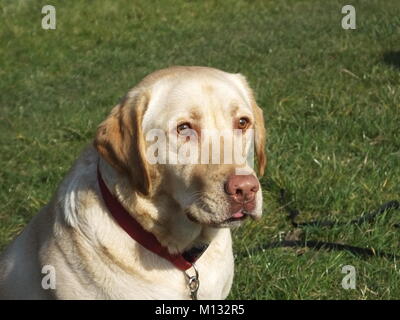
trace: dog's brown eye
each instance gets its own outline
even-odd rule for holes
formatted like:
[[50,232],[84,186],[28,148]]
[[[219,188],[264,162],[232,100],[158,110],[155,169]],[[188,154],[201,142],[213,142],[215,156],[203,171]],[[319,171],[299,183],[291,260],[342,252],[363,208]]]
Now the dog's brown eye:
[[183,131],[188,129],[192,129],[191,125],[189,124],[191,123],[183,123],[177,126],[177,131],[179,134],[183,132]]
[[249,119],[245,117],[241,117],[243,118],[240,118],[238,124],[238,128],[244,130],[242,129],[247,129],[247,128],[249,125]]

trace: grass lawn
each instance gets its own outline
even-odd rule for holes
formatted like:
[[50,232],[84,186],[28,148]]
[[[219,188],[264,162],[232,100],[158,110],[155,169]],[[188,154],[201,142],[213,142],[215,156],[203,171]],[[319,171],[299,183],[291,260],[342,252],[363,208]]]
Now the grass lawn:
[[[342,7],[348,2],[315,0],[305,1],[134,1],[50,1],[57,9],[57,30],[41,29],[41,9],[48,1],[3,0],[1,5],[0,18],[0,251],[15,236],[48,200],[82,148],[93,139],[96,127],[123,95],[143,77],[154,70],[172,65],[206,65],[246,75],[264,111],[268,133],[268,169],[262,181],[265,203],[265,214],[260,222],[249,222],[234,232],[236,259],[235,281],[229,299],[400,299],[400,261],[380,257],[360,258],[348,252],[283,248],[251,253],[251,248],[282,237],[293,229],[278,198],[275,185],[288,190],[295,206],[302,212],[298,220],[326,219],[349,220],[378,207],[383,202],[400,197],[400,0],[351,1],[357,13],[357,30],[341,29]],[[372,224],[339,226],[331,229],[310,227],[303,229],[305,239],[338,242],[399,253],[400,231],[392,226],[400,221],[399,212],[389,211]],[[356,271],[356,289],[345,290],[341,286],[343,265],[353,265]]]

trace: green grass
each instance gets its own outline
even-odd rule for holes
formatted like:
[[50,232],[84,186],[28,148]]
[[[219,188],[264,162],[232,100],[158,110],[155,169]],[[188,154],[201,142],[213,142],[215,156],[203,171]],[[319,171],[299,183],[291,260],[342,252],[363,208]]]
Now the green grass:
[[[173,65],[206,65],[246,75],[256,92],[258,102],[263,107],[268,131],[268,170],[262,182],[264,186],[265,213],[260,223],[251,222],[234,232],[236,259],[235,279],[230,299],[400,299],[400,273],[398,261],[377,257],[363,259],[349,253],[288,249],[276,249],[247,255],[251,248],[278,238],[278,234],[292,229],[269,181],[273,181],[292,194],[295,206],[302,212],[300,220],[331,218],[345,221],[354,218],[388,200],[399,199],[400,191],[400,7],[397,0],[352,1],[357,13],[357,30],[341,29],[341,8],[347,1],[232,1],[121,1],[51,1],[57,10],[57,30],[41,30],[41,9],[47,1],[19,1],[3,0],[0,14],[0,250],[12,239],[49,199],[82,147],[92,139],[96,127],[120,98],[145,75],[157,69]],[[308,239],[331,241],[375,248],[399,253],[400,233],[392,225],[400,220],[399,213],[392,212],[379,218],[375,224],[337,227],[330,229],[306,228],[304,236]],[[356,290],[344,290],[341,285],[343,265],[353,265],[357,272]]]

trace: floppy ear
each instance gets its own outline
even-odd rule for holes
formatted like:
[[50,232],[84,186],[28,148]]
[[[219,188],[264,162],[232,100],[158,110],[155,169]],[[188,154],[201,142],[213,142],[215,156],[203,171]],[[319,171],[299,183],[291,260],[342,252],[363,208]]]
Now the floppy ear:
[[119,172],[128,176],[131,183],[134,188],[144,195],[149,195],[151,191],[151,182],[149,169],[149,165],[145,158],[145,143],[142,130],[142,119],[149,100],[147,94],[135,94],[137,95],[125,97],[121,103],[114,107],[106,120],[99,125],[94,143],[95,148],[104,159]]
[[235,74],[235,81],[239,79],[239,86],[245,95],[249,99],[252,109],[254,116],[255,121],[254,125],[255,137],[255,152],[257,160],[258,168],[258,175],[263,176],[265,170],[266,164],[265,141],[266,143],[266,131],[264,123],[263,111],[256,103],[252,89],[249,86],[246,79],[243,75],[239,74]]
[[258,175],[263,177],[265,171],[266,163],[265,143],[266,141],[266,132],[264,122],[263,111],[254,101],[253,106],[253,111],[255,118],[255,151],[257,159],[258,167]]

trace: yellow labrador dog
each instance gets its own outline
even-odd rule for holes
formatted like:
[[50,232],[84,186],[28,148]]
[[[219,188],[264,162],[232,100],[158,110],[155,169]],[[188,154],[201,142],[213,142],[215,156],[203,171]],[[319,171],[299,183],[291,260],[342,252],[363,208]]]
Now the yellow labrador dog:
[[[181,161],[182,155],[171,151],[197,143],[197,147],[205,143],[200,137],[208,130],[229,130],[244,133],[254,131],[254,148],[259,176],[263,174],[266,161],[264,152],[265,132],[262,111],[256,104],[252,92],[243,76],[205,67],[173,67],[151,73],[128,93],[99,127],[93,145],[86,148],[62,182],[52,199],[9,246],[0,258],[0,298],[7,299],[225,299],[230,291],[234,268],[230,227],[239,226],[246,217],[259,218],[262,212],[262,197],[259,182],[249,162],[227,162]],[[199,155],[190,159],[199,160]]]

